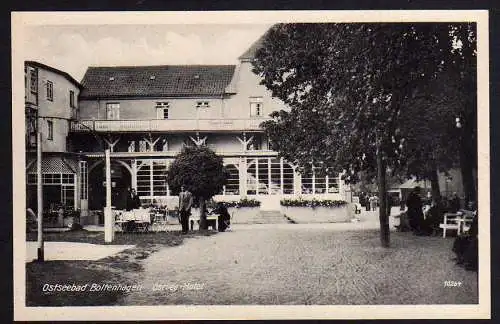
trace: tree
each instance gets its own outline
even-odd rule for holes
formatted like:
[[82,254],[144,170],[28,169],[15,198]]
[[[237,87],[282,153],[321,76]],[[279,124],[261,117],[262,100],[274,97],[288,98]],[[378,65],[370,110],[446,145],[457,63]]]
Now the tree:
[[[448,158],[453,145],[443,145],[443,153],[438,155],[436,147],[445,143],[439,138],[445,129],[420,119],[421,107],[416,103],[424,101],[422,95],[432,91],[431,85],[436,82],[448,65],[454,41],[449,24],[279,24],[269,30],[254,60],[254,72],[263,78],[262,83],[290,107],[290,112],[282,111],[272,114],[273,120],[262,125],[279,154],[302,167],[306,167],[313,161],[319,162],[326,172],[343,172],[346,181],[354,181],[361,170],[368,175],[377,175],[379,192],[381,197],[380,217],[382,246],[389,246],[389,232],[386,208],[386,175],[388,168],[396,173],[400,172],[428,177],[431,169],[435,173],[442,156]],[[431,140],[422,142],[422,128],[414,127],[418,119],[424,125]],[[427,101],[426,111],[428,117],[432,112],[433,102]],[[402,125],[403,120],[414,120],[410,125]],[[434,163],[427,163],[427,158],[432,154]]]
[[170,166],[167,172],[167,181],[171,190],[175,194],[179,194],[182,185],[192,193],[194,198],[198,202],[201,211],[200,222],[200,229],[208,229],[205,211],[205,202],[218,193],[221,192],[228,176],[226,170],[223,165],[223,159],[208,148],[203,146],[199,147],[185,147]]

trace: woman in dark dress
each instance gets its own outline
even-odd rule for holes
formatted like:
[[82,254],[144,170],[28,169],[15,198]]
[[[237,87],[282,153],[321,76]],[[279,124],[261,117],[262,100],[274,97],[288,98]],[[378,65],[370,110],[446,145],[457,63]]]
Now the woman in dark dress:
[[219,232],[223,232],[229,227],[230,223],[230,216],[227,208],[223,202],[219,202],[216,207],[213,213],[218,214],[218,230]]
[[407,213],[411,228],[415,234],[421,234],[421,230],[423,219],[422,201],[420,195],[420,187],[416,186],[409,195],[406,202],[408,209]]

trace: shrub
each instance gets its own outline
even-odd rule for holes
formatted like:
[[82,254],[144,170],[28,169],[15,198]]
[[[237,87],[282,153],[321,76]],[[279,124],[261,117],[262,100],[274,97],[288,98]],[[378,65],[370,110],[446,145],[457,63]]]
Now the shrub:
[[238,201],[234,201],[224,202],[225,206],[228,207],[234,207],[238,208],[243,207],[259,207],[261,203],[261,202],[255,199],[251,199],[243,198]]
[[280,205],[288,207],[309,207],[313,208],[318,207],[340,207],[347,204],[347,202],[342,200],[319,199],[305,200],[300,198],[298,199],[283,199],[280,201]]

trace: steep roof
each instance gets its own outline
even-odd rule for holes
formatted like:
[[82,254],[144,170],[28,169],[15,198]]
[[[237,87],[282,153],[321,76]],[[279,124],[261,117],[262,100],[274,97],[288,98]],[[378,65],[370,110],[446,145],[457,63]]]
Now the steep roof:
[[27,65],[39,68],[58,74],[62,76],[79,88],[81,88],[81,84],[77,81],[69,74],[68,73],[63,71],[47,65],[36,61],[25,61],[25,65]]
[[81,83],[84,88],[80,95],[81,99],[124,97],[190,97],[219,96],[224,94],[224,90],[231,80],[235,69],[235,65],[162,65],[160,66],[125,66],[103,67],[89,67],[86,72]]

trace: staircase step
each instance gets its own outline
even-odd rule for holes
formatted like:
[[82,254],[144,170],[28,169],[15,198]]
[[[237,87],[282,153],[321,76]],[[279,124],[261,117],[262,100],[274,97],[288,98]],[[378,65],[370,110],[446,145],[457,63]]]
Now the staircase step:
[[258,216],[252,220],[252,223],[263,224],[287,223],[288,223],[288,221],[280,211],[260,211]]

